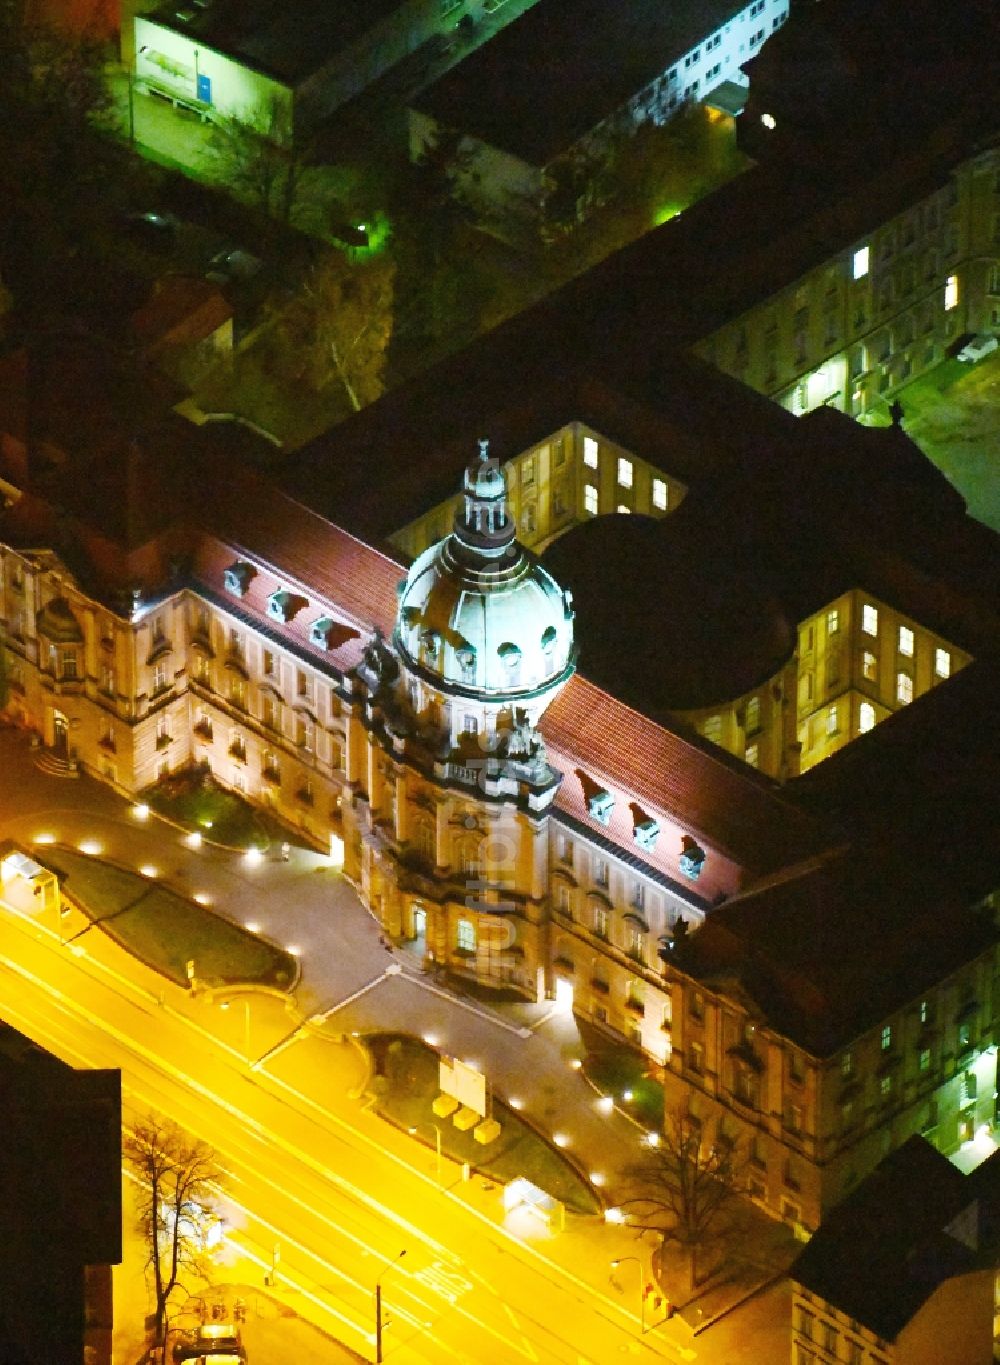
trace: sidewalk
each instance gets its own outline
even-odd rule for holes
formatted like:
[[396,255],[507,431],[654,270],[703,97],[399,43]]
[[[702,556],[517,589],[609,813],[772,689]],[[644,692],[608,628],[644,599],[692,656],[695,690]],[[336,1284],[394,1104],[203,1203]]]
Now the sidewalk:
[[[28,844],[42,832],[71,845],[88,838],[99,840],[109,856],[127,865],[155,864],[163,880],[184,891],[209,895],[214,909],[299,952],[303,975],[290,1013],[281,1000],[253,995],[247,1008],[222,1011],[209,995],[195,996],[141,969],[153,1000],[184,1015],[237,1052],[255,1057],[261,1081],[296,1086],[336,1114],[431,1185],[437,1185],[435,1150],[375,1116],[361,1098],[366,1074],[358,1048],[333,1042],[336,1036],[393,1029],[423,1037],[432,1047],[476,1063],[487,1076],[496,1096],[520,1109],[544,1137],[566,1139],[565,1151],[611,1204],[621,1191],[623,1170],[641,1154],[642,1130],[621,1113],[598,1110],[595,1093],[574,1065],[584,1053],[573,1015],[528,1002],[492,1005],[453,994],[423,974],[416,956],[405,950],[387,951],[374,921],[349,884],[318,855],[295,848],[290,859],[248,867],[240,855],[203,846],[193,851],[176,830],[153,817],[137,820],[128,802],[86,777],[70,782],[43,774],[33,767],[25,736],[0,729],[0,835]],[[489,1227],[540,1254],[540,1275],[570,1274],[586,1292],[639,1319],[638,1267],[632,1264],[612,1278],[611,1259],[637,1256],[644,1277],[655,1247],[629,1230],[594,1217],[570,1216],[565,1233],[553,1234],[532,1219],[505,1217],[500,1188],[479,1176],[465,1183],[457,1166],[446,1162],[446,1193],[479,1215]],[[671,1360],[691,1358],[692,1340],[704,1358],[715,1328],[694,1339],[691,1324],[676,1319],[643,1340],[648,1351],[669,1347]],[[707,1318],[753,1286],[745,1269],[739,1281],[712,1291],[698,1305]],[[102,957],[111,948],[97,929],[86,933],[87,952]]]

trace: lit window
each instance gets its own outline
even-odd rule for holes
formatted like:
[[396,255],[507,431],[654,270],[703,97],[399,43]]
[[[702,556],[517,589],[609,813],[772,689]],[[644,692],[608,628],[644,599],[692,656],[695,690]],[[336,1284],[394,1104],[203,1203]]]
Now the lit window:
[[862,611],[862,628],[865,633],[872,636],[877,636],[878,632],[878,611],[876,607],[869,604],[864,604]]
[[263,672],[264,676],[269,678],[274,676],[275,672],[275,655],[269,650],[263,649]]
[[521,480],[524,485],[530,485],[534,483],[534,460],[530,457],[524,461],[521,470]]
[[760,123],[768,130],[773,130],[776,126],[776,121],[771,113],[765,113],[760,116]]
[[874,706],[868,702],[861,702],[859,709],[859,732],[862,734],[869,732],[874,726],[876,722],[876,715]]
[[472,921],[467,919],[459,919],[457,927],[457,948],[463,952],[474,952],[476,947],[475,927]]
[[887,1096],[891,1093],[892,1083],[892,1076],[883,1076],[880,1080],[880,1092],[883,1097]]
[[595,906],[593,912],[593,931],[596,937],[607,940],[608,934],[609,917],[607,910],[599,906]]
[[589,483],[584,486],[584,507],[586,512],[590,515],[596,515],[598,511],[598,489]]
[[622,514],[630,514],[632,509],[624,504],[618,504],[616,508],[617,513]]
[[909,704],[913,698],[913,679],[909,674],[902,672],[898,672],[896,682],[896,700],[902,704]]
[[880,1038],[881,1051],[888,1051],[892,1045],[892,1026],[888,1024],[882,1027]]
[[721,743],[722,731],[722,720],[721,715],[715,715],[708,718],[704,723],[703,730],[703,734],[705,738],[714,743]]
[[826,729],[828,737],[836,734],[838,729],[838,711],[836,705],[829,707],[827,712]]
[[955,275],[951,275],[946,279],[944,294],[944,307],[947,312],[957,307],[959,298],[958,283],[958,277]]
[[760,696],[754,695],[747,701],[746,718],[746,730],[748,734],[754,734],[760,727]]
[[931,1054],[929,1049],[923,1049],[919,1051],[918,1060],[918,1068],[921,1073],[930,1070]]
[[466,714],[463,718],[463,733],[467,735],[476,735],[478,732],[478,720],[476,716],[472,714]]
[[617,479],[620,486],[624,488],[631,488],[633,483],[633,466],[631,461],[623,457],[619,457],[617,463]]
[[856,281],[867,276],[869,269],[870,249],[867,245],[853,252],[853,277]]
[[919,1009],[919,1020],[922,1025],[929,1023],[930,1011],[929,1001],[925,999],[920,1002]]
[[852,1051],[846,1051],[841,1058],[841,1073],[844,1078],[850,1077],[853,1073],[853,1065],[854,1061]]
[[951,666],[951,657],[949,651],[938,647],[935,651],[935,675],[940,678],[945,679],[950,676]]
[[665,480],[654,478],[652,482],[652,504],[655,509],[660,510],[666,510],[668,506],[668,486]]
[[598,443],[593,437],[585,436],[583,440],[583,454],[584,464],[589,467],[596,469],[598,466]]
[[832,609],[827,612],[827,633],[832,635],[839,631],[839,614],[837,609]]
[[898,652],[905,657],[913,657],[914,639],[912,630],[905,626],[900,626],[898,636]]
[[759,748],[757,743],[753,743],[746,746],[745,751],[745,760],[748,765],[757,768],[759,763]]
[[877,676],[877,660],[875,654],[870,651],[864,651],[862,658],[862,669],[864,678],[871,681],[875,680]]

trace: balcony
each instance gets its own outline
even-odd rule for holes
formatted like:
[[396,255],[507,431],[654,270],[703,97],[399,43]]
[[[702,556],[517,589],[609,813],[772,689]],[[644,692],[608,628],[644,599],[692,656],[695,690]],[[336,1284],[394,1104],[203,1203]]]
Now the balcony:
[[193,726],[193,732],[197,739],[207,743],[211,743],[213,739],[213,727],[212,722],[206,719],[201,719]]
[[305,788],[300,788],[296,793],[296,800],[308,807],[313,807],[315,798],[312,790]]
[[607,996],[610,994],[610,983],[602,978],[592,977],[590,983],[591,987],[594,992]]
[[172,736],[166,733],[161,733],[156,736],[155,746],[157,751],[161,752],[167,748],[172,742]]
[[228,753],[230,757],[239,762],[246,763],[247,759],[247,751],[244,743],[240,742],[234,742],[229,746]]
[[267,765],[262,770],[262,779],[267,782],[276,786],[280,785],[281,778],[279,768],[274,765]]

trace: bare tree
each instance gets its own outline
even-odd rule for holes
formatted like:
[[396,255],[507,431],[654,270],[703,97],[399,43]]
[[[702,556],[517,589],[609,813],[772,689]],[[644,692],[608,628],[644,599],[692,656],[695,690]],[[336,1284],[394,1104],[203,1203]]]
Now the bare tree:
[[154,1344],[163,1346],[168,1303],[185,1270],[205,1278],[205,1233],[217,1220],[213,1203],[222,1174],[212,1150],[205,1144],[188,1136],[172,1122],[151,1114],[126,1133],[123,1143],[123,1157],[140,1185],[138,1226],[146,1238],[155,1294]]
[[279,321],[285,357],[296,357],[302,373],[317,391],[338,382],[354,412],[381,395],[386,354],[392,331],[394,264],[383,254],[351,266],[339,252],[328,251],[316,262],[297,295],[285,309]]
[[701,1123],[685,1111],[667,1110],[664,1127],[656,1146],[650,1146],[644,1158],[625,1172],[637,1194],[622,1202],[634,1226],[660,1232],[666,1241],[676,1242],[687,1254],[692,1285],[698,1284],[698,1254],[721,1242],[740,1196],[745,1190],[746,1154],[735,1144],[720,1137],[711,1143],[704,1141]]
[[279,222],[292,224],[300,214],[311,157],[310,148],[294,142],[288,114],[273,102],[267,109],[253,111],[241,119],[226,119],[216,126],[212,141],[212,149],[227,185],[236,195]]

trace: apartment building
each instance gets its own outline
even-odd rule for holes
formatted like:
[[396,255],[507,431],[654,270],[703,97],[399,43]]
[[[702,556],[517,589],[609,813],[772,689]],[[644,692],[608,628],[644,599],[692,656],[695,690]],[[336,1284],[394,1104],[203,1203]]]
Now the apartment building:
[[[510,512],[515,519],[521,544],[539,554],[554,538],[591,517],[608,513],[664,516],[679,506],[687,490],[683,482],[623,445],[580,422],[570,422],[504,463],[504,470],[510,492]],[[456,495],[426,511],[393,534],[390,540],[403,554],[414,558],[444,536],[452,520],[460,498]]]
[[989,1365],[994,1360],[992,1247],[984,1240],[977,1179],[963,1175],[920,1138],[913,1138],[879,1164],[827,1220],[794,1264],[791,1339],[793,1365],[817,1365],[843,1361],[850,1365],[920,1365],[942,1359],[942,1352],[969,1365]]
[[901,385],[938,364],[962,335],[1000,329],[1000,151],[993,145],[962,161],[894,217],[842,242],[838,249],[705,336],[694,348],[713,364],[798,415],[829,404],[857,418],[887,415],[892,394]]
[[[446,129],[461,135],[466,160],[456,182],[462,192],[502,232],[505,223],[523,223],[549,230],[557,226],[550,202],[564,173],[572,173],[575,164],[607,160],[614,143],[648,121],[660,126],[722,85],[746,83],[741,67],[788,18],[788,0],[752,0],[748,5],[728,0],[687,0],[665,7],[648,0],[633,0],[626,9],[607,0],[543,0],[524,16],[417,95],[409,110],[411,155],[415,158]],[[595,186],[590,183],[578,187],[574,213],[581,219],[592,205]],[[533,92],[528,105],[509,79],[514,70]],[[572,53],[572,78],[565,77],[566,53]]]

